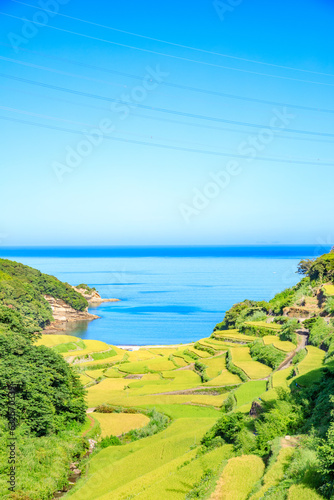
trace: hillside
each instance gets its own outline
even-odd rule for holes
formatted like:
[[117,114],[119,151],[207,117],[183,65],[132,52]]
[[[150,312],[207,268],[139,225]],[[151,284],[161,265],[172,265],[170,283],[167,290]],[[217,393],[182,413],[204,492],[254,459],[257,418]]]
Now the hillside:
[[[133,351],[126,351],[102,342],[63,335],[34,335],[24,330],[27,319],[10,307],[5,310],[19,322],[3,323],[2,334],[12,341],[23,338],[29,343],[29,351],[47,353],[57,368],[66,366],[76,381],[79,377],[87,392],[86,401],[89,410],[84,425],[80,388],[76,385],[80,412],[74,416],[70,396],[59,413],[78,422],[73,428],[72,443],[82,434],[99,440],[95,452],[79,465],[83,476],[64,496],[76,500],[128,499],[136,497],[140,500],[207,499],[255,500],[260,498],[297,500],[333,498],[334,462],[334,290],[334,254],[330,253],[311,261],[301,261],[299,268],[302,278],[299,284],[278,294],[268,302],[244,301],[232,307],[210,336],[191,344],[165,348],[147,346]],[[50,483],[42,492],[37,479],[45,478],[44,470],[49,471],[37,451],[33,459],[41,466],[34,480],[29,482],[23,472],[21,482],[26,499],[37,500],[52,498]],[[54,423],[39,437],[34,437],[36,451],[42,439],[63,439],[60,449],[65,449],[63,436]],[[63,451],[62,483],[58,481],[57,487],[68,485],[70,453]],[[2,394],[6,385],[2,382],[15,375],[1,372]],[[13,350],[10,360],[20,359],[21,351]],[[76,449],[78,460],[84,451]],[[48,463],[55,463],[49,451]],[[32,429],[31,436],[39,433]],[[23,365],[22,371],[30,370]]]
[[[18,263],[0,259],[0,439],[1,443],[0,462],[1,471],[0,488],[0,498],[32,498],[41,500],[52,497],[53,491],[67,483],[69,463],[76,457],[80,457],[88,447],[78,433],[85,421],[85,410],[84,391],[78,376],[65,360],[55,351],[36,343],[41,331],[53,321],[53,311],[46,297],[51,297],[61,301],[71,309],[79,312],[86,311],[87,301],[69,285],[61,282],[55,278]],[[9,466],[7,452],[7,444],[12,437],[8,423],[15,432],[15,458],[16,484],[15,493],[8,490]]]

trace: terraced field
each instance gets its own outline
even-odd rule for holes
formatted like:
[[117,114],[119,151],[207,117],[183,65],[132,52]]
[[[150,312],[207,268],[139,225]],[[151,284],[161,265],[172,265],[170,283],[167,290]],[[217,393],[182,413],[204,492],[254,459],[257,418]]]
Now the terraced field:
[[146,426],[149,422],[149,418],[147,416],[140,413],[135,414],[123,413],[102,413],[94,412],[94,418],[99,422],[101,429],[101,438],[112,435],[117,436],[130,431],[134,429],[139,428]]
[[271,487],[277,486],[284,476],[285,470],[289,463],[294,452],[293,446],[288,448],[282,448],[279,453],[276,460],[267,470],[265,474],[262,479],[262,484],[259,490],[254,494],[250,498],[250,500],[261,500]]
[[332,296],[334,296],[334,284],[325,284],[323,287],[327,295]]
[[254,455],[243,455],[243,456],[231,458],[226,466],[218,483],[217,488],[211,497],[211,500],[246,500],[251,492],[256,483],[260,480],[264,472],[265,466],[261,458]]
[[232,350],[232,359],[234,364],[238,367],[242,369],[251,380],[261,379],[269,376],[272,371],[271,368],[259,362],[253,360],[249,352],[249,347],[237,347]]
[[305,358],[299,363],[298,367],[298,375],[296,379],[295,378],[296,382],[302,385],[308,385],[320,380],[322,372],[321,367],[322,369],[323,362],[325,355],[325,351],[313,346],[309,345],[306,346],[307,354]]
[[278,332],[281,330],[281,326],[279,324],[275,323],[268,323],[265,321],[252,321],[248,322],[245,322],[245,324],[251,326],[260,328],[264,328],[270,330],[274,330],[272,331]]
[[262,338],[265,345],[269,345],[271,344],[278,349],[282,351],[287,353],[292,351],[297,347],[292,342],[288,341],[281,341],[277,336],[273,335],[269,335]]
[[[120,446],[109,446],[93,456],[87,473],[65,497],[75,500],[122,500],[135,497],[141,500],[160,498],[168,500],[183,499],[200,482],[208,467],[218,479],[224,463],[225,467],[211,499],[245,500],[262,477],[262,481],[252,499],[260,498],[279,478],[284,464],[290,452],[283,450],[276,465],[263,476],[264,465],[261,459],[255,456],[233,457],[232,445],[225,445],[201,456],[197,454],[199,443],[204,434],[216,421],[221,413],[222,406],[232,390],[236,403],[236,411],[248,413],[254,400],[258,399],[269,400],[276,397],[275,387],[289,387],[292,367],[272,373],[272,390],[268,379],[272,372],[270,367],[251,358],[247,344],[257,337],[240,334],[236,329],[224,332],[215,332],[215,338],[202,339],[195,345],[173,347],[141,348],[134,351],[127,351],[101,342],[85,341],[69,336],[43,336],[39,342],[61,352],[65,359],[73,363],[82,381],[87,386],[87,404],[91,409],[108,404],[118,408],[119,413],[92,413],[93,418],[99,422],[102,438],[119,435],[133,429],[148,428],[149,418],[144,413],[154,410],[168,416],[171,420],[166,428],[158,433]],[[308,356],[297,366],[298,375],[294,378],[312,375],[321,369],[324,353],[316,348],[307,345]],[[291,342],[282,342],[274,334],[263,337],[264,345],[273,345],[287,354],[296,348]],[[244,383],[226,368],[226,349],[231,351],[233,364],[243,370],[251,381]],[[204,372],[196,372],[196,359],[205,367]],[[298,492],[292,489],[289,494],[293,499]],[[126,408],[135,408],[135,413],[127,413]],[[103,358],[105,352],[113,354]],[[241,476],[247,479],[240,482]],[[313,490],[304,493],[314,494]]]
[[257,398],[266,391],[266,387],[267,385],[266,381],[261,380],[257,381],[253,381],[247,382],[243,384],[238,387],[234,394],[236,398],[238,407],[246,404],[247,403],[251,402]]
[[[172,496],[173,482],[166,480],[178,472],[180,466],[195,458],[196,450],[191,448],[214,423],[216,418],[182,418],[175,421],[164,431],[148,438],[117,447],[109,447],[102,450],[91,460],[89,471],[85,479],[84,488],[80,488],[80,481],[75,489],[70,492],[70,497],[74,500],[90,500],[106,498],[123,499],[133,495],[140,498],[156,498],[148,493],[149,489],[158,487],[160,494],[157,498],[176,498]],[[199,469],[195,470],[195,463],[192,463],[192,476],[182,486],[182,491],[188,491],[192,485],[203,473],[206,464],[200,460],[196,463]],[[217,464],[223,457],[231,455],[231,446],[221,448],[217,455]],[[169,496],[162,496],[161,485],[167,491]],[[180,481],[186,477],[183,473],[178,476]]]

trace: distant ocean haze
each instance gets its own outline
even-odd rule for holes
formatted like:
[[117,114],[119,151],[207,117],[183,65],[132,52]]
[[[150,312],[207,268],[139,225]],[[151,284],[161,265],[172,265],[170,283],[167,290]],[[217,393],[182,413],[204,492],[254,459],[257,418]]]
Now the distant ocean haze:
[[118,303],[105,303],[89,310],[102,318],[88,323],[79,323],[71,333],[85,339],[95,339],[118,345],[132,345],[185,343],[209,336],[218,322],[222,321],[224,314],[232,305],[245,299],[258,300],[268,300],[280,291],[297,283],[300,278],[296,272],[299,259],[314,257],[330,249],[311,246],[275,246],[245,247],[170,247],[58,248],[0,249],[0,256],[21,262],[74,285],[85,283],[97,289],[103,298],[120,298]]

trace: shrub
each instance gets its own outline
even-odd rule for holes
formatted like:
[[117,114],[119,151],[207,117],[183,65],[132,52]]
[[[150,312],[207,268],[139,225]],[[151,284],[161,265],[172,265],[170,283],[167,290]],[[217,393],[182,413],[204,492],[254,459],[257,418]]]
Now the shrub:
[[325,304],[324,309],[327,314],[333,316],[334,314],[334,297],[328,297]]
[[250,354],[254,360],[262,363],[275,369],[283,362],[285,358],[285,354],[277,349],[272,345],[263,345],[262,341],[256,341],[250,345]]
[[216,354],[216,351],[212,348],[207,346],[203,346],[202,344],[197,343],[193,346],[198,350],[200,350],[204,352],[208,352],[212,356]]
[[116,436],[111,436],[113,435],[101,439],[100,444],[101,448],[105,448],[111,446],[118,446],[122,444],[121,440]]
[[283,311],[284,308],[289,306],[292,305],[295,293],[293,289],[291,289],[293,288],[287,289],[282,292],[278,294],[272,299],[269,302],[270,309],[274,315],[282,315]]
[[206,371],[207,366],[201,362],[197,360],[195,362],[195,370],[200,376],[203,384],[204,383],[208,381],[209,381],[209,377],[207,376]]
[[230,310],[225,313],[225,317],[223,321],[215,326],[214,331],[219,330],[224,330],[238,328],[244,321],[248,321],[253,316],[264,317],[268,310],[268,303],[264,301],[259,302],[246,300],[242,302],[234,305]]
[[235,409],[237,405],[237,401],[233,393],[231,391],[227,398],[224,402],[222,407],[223,411],[227,413]]
[[305,348],[303,349],[297,353],[295,355],[292,360],[292,363],[295,365],[299,363],[305,358],[307,354],[307,350]]
[[205,446],[210,446],[212,440],[218,437],[222,438],[225,442],[231,444],[235,443],[238,434],[245,426],[246,422],[246,418],[240,411],[235,413],[230,413],[222,416],[217,422],[204,436],[200,442]]
[[285,324],[282,329],[280,335],[280,340],[285,341],[289,341],[295,344],[297,344],[297,337],[296,332],[299,327],[299,325],[298,320],[294,319],[289,319]]
[[240,368],[233,364],[232,359],[232,355],[230,350],[228,350],[226,356],[226,366],[227,370],[231,372],[233,374],[238,375],[240,379],[244,382],[248,382],[248,378],[244,371]]
[[329,281],[334,281],[334,253],[328,253],[330,254],[325,254],[321,256],[314,261],[312,263],[309,268],[307,273],[311,280],[316,282]]

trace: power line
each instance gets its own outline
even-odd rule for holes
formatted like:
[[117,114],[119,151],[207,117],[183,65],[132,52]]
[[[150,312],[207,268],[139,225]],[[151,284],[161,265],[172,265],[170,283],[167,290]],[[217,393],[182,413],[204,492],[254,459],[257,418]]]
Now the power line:
[[[53,26],[47,25],[34,21],[34,24],[47,28],[71,34],[93,40],[121,47],[127,48],[152,54],[188,62],[196,63],[202,65],[235,71],[250,74],[293,81],[326,86],[334,86],[334,83],[327,83],[315,81],[299,79],[285,76],[262,73],[254,71],[230,67],[183,57],[169,54],[126,44],[115,42],[101,38],[95,37],[85,34]],[[23,18],[6,13],[0,12],[1,15],[24,21],[27,21]]]
[[[204,150],[192,149],[180,147],[147,142],[128,139],[106,136],[103,138],[118,142],[140,145],[186,152],[197,153],[232,158],[236,158],[247,159],[247,156]],[[308,161],[293,159],[265,157],[258,157],[256,160],[282,163],[295,164],[329,167],[333,167],[334,163],[326,163],[314,161]],[[66,132],[77,135],[82,135],[83,132],[50,125],[45,125],[29,121],[0,116],[0,119],[37,127]]]
[[[75,17],[64,14],[58,12],[57,15],[66,18],[74,20],[98,27],[133,36],[170,45],[176,47],[183,48],[207,54],[223,57],[240,61],[247,62],[274,67],[308,73],[317,74],[317,75],[334,77],[334,74],[330,74],[316,71],[281,65],[246,58],[224,54],[217,52],[191,46],[181,44],[160,39],[124,30],[112,27]],[[12,0],[10,1],[36,9],[37,7],[18,0]],[[54,14],[54,11],[43,8],[43,11]]]
[[[207,125],[195,123],[188,123],[163,117],[155,117],[139,113],[136,112],[135,117],[147,119],[152,121],[156,121],[176,124],[181,126],[192,127],[203,129],[214,130],[222,132],[228,132],[240,134],[241,133],[247,134],[249,131],[224,127],[220,127],[212,125]],[[34,92],[21,89],[16,89],[14,91],[44,98],[49,100],[67,103],[68,104],[95,109],[100,111],[107,112],[107,108],[102,107],[89,104],[78,103],[57,97],[43,96]],[[309,137],[293,137],[282,134],[277,134],[277,138],[293,140],[323,143],[328,143],[333,144],[333,140],[320,139]],[[0,84],[1,87],[13,90],[13,88]]]
[[[145,105],[141,103],[135,103],[134,106],[151,111],[160,112],[195,119],[220,123],[226,123],[234,125],[245,126],[258,129],[264,129],[263,125],[251,123],[212,117],[163,108]],[[26,79],[7,75],[0,72],[0,77],[8,78],[14,80],[51,89],[91,98],[123,105],[130,106],[133,104],[119,99],[110,98],[103,96],[70,89]],[[284,128],[284,132],[295,133],[306,135],[313,135],[323,137],[334,137],[334,134],[320,132],[316,132],[294,129]],[[271,126],[270,130],[277,130],[281,132],[283,128]]]
[[[53,120],[91,128],[96,128],[96,124],[81,122],[74,121],[63,118],[46,115],[29,111],[0,105],[0,109],[11,112],[40,118],[48,120]],[[154,135],[154,139],[162,140],[169,142],[174,142],[184,144],[199,145],[197,146],[209,147],[209,144],[202,144],[197,142],[185,141],[181,141],[173,139],[167,139],[163,137],[155,136]],[[129,135],[153,139],[153,135],[141,134],[134,132],[129,132],[122,130],[117,130],[117,132],[125,135]]]
[[[248,97],[211,90],[185,85],[167,82],[161,82],[160,85],[198,93],[221,97],[238,100],[263,104],[279,106],[286,106],[292,108],[309,111],[328,113],[332,114],[334,113],[334,109],[327,109],[281,102]],[[45,57],[50,58],[75,65],[122,76],[142,81],[143,77],[138,75],[134,75],[130,73],[122,72],[85,63],[81,63],[73,60],[50,55],[42,52],[28,49],[22,47],[18,47],[19,50],[36,54],[41,55]],[[45,69],[51,71],[57,71],[55,69],[38,66],[38,69]],[[11,58],[10,62],[16,62],[19,64],[27,64]],[[0,42],[1,46],[11,47],[11,45]],[[83,78],[81,75],[69,74],[69,76],[75,76]],[[99,81],[99,83],[109,83],[104,81]],[[125,84],[124,87],[128,87]]]
[[0,60],[6,61],[8,62],[33,68],[67,76],[78,78],[85,80],[92,81],[97,83],[101,83],[109,85],[123,88],[127,88],[127,85],[97,79],[83,75],[79,75],[74,73],[70,73],[60,70],[53,68],[43,66],[32,63],[21,61],[3,56],[0,55]]

